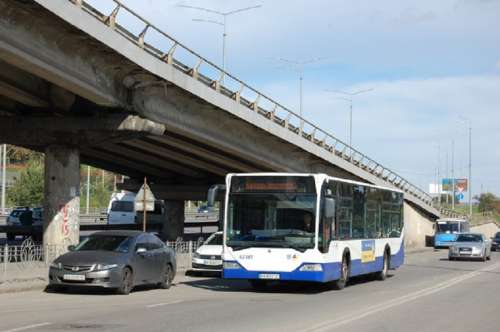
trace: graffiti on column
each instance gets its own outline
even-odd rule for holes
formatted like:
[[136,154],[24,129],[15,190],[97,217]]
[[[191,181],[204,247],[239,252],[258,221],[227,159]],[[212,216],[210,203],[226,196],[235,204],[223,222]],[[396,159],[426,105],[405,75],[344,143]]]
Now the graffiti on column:
[[60,206],[59,210],[62,215],[63,219],[62,226],[62,232],[64,238],[68,237],[70,232],[69,227],[69,220],[68,213],[69,207],[68,209],[68,204],[63,204],[65,205],[60,205]]

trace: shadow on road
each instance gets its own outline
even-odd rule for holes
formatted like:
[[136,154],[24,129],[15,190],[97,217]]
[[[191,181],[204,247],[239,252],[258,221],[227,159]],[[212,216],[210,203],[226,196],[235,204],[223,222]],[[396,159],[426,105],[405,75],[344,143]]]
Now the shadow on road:
[[[221,292],[244,292],[263,293],[286,294],[291,294],[312,295],[330,291],[334,291],[329,284],[310,282],[284,281],[278,282],[269,282],[264,288],[253,288],[249,282],[244,280],[231,280],[216,278],[212,278],[208,279],[194,280],[180,282],[180,284],[212,291]],[[348,286],[358,285],[369,282],[376,282],[371,274],[366,276],[352,277],[349,282]],[[390,278],[394,275],[389,275],[388,278]]]

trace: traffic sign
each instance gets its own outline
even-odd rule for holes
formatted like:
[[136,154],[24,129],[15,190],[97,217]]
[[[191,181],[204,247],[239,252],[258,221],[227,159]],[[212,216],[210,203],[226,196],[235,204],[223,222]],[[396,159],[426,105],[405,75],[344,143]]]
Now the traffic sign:
[[[148,211],[154,211],[154,207],[155,197],[147,183],[145,183],[140,189],[136,196],[134,201],[135,205],[135,210],[140,212],[145,210]],[[144,207],[145,204],[145,209]]]

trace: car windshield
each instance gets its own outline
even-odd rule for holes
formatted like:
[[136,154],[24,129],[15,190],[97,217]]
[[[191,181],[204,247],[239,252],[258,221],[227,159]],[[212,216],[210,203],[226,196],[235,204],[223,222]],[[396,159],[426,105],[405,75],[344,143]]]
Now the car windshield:
[[497,234],[496,232],[495,239],[500,240],[500,232],[498,232]]
[[215,235],[204,244],[208,245],[222,245],[222,234],[217,234]]
[[10,215],[13,217],[15,217],[19,216],[19,214],[23,211],[15,210],[13,211],[12,211]]
[[93,236],[88,237],[80,243],[77,246],[74,251],[110,251],[123,252],[125,253],[129,251],[132,240],[132,237],[123,236],[103,235]]
[[134,202],[130,201],[113,201],[111,208],[111,211],[128,212],[133,212],[134,210]]
[[480,235],[476,234],[461,234],[456,238],[456,242],[482,242],[482,238]]

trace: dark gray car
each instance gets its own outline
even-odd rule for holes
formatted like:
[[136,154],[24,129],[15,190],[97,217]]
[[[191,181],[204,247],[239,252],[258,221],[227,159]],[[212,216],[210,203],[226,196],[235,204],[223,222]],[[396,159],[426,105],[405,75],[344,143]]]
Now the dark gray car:
[[170,287],[175,276],[176,266],[175,252],[164,244],[159,238],[154,235],[137,231],[107,231],[94,233],[85,239],[75,247],[71,247],[69,252],[57,258],[51,265],[49,271],[49,287],[54,289],[73,286],[114,288],[119,294],[127,294],[137,285],[153,284],[166,289]]

